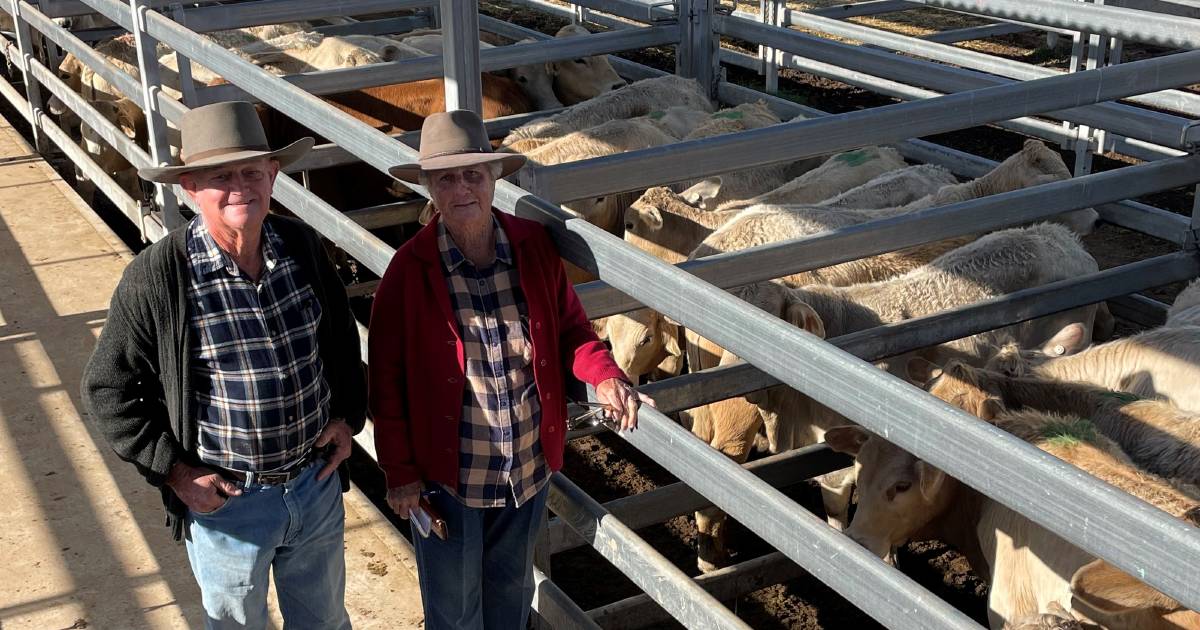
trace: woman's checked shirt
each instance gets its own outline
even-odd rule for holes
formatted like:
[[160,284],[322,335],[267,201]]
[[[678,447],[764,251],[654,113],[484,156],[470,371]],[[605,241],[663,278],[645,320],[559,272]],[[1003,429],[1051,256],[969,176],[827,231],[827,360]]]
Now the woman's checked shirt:
[[459,423],[459,486],[456,494],[468,508],[504,507],[512,496],[516,507],[533,497],[547,482],[549,474],[539,439],[541,408],[535,383],[527,321],[527,310],[507,235],[494,218],[495,260],[490,267],[479,269],[466,259],[442,224],[438,224],[438,244],[452,307],[458,323],[463,346],[465,377],[462,417]]

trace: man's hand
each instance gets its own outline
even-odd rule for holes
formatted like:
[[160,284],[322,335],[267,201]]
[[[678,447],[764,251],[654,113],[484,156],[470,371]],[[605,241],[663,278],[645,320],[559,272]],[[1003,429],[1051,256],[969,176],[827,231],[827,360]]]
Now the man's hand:
[[328,444],[333,444],[335,448],[326,455],[327,463],[317,475],[317,480],[322,481],[332,474],[337,469],[341,462],[349,457],[352,451],[351,444],[353,439],[351,429],[345,421],[339,418],[335,418],[330,421],[317,439],[313,448],[318,449],[324,448]]
[[613,409],[609,419],[619,423],[618,430],[631,430],[636,428],[638,409],[643,402],[652,406],[656,406],[654,400],[636,391],[629,383],[617,378],[610,378],[600,383],[596,388],[598,401],[608,405]]
[[419,480],[402,486],[388,489],[386,496],[386,502],[396,514],[405,519],[409,518],[410,510],[415,510],[418,506],[423,487],[423,483]]
[[166,483],[185,504],[195,513],[201,514],[212,512],[223,506],[229,497],[241,495],[242,491],[238,486],[210,469],[201,467],[193,467],[182,462],[175,462],[169,474]]

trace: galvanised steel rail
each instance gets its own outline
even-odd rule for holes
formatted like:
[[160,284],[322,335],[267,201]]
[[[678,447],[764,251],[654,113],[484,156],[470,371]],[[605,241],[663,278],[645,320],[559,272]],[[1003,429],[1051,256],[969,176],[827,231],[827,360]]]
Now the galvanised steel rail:
[[[662,25],[643,29],[598,33],[586,38],[571,38],[496,47],[480,51],[480,70],[489,72],[526,64],[539,63],[667,44],[678,42],[678,25]],[[443,77],[442,60],[438,55],[364,66],[298,74],[285,77],[286,81],[312,94],[326,94],[353,90],[367,87]],[[232,84],[212,86],[196,90],[201,103],[235,99],[257,100],[253,94]]]
[[[837,151],[959,129],[1049,111],[1079,107],[1149,91],[1200,81],[1200,52],[1190,52],[1082,72],[968,91],[939,97],[828,116],[815,120],[790,122],[736,134],[689,141],[573,163],[523,169],[521,177],[522,186],[545,198],[561,202],[705,177],[729,171],[826,154]],[[770,44],[784,50],[797,34],[777,27],[766,26],[717,15],[713,19],[719,31],[730,31],[732,19],[747,32],[774,34],[776,41]]]
[[[1200,156],[1189,155],[1045,184],[931,208],[813,235],[683,262],[676,267],[721,288],[728,288],[824,267],[945,239],[1047,219],[1059,213],[1200,182]],[[577,291],[591,318],[598,318],[629,311],[638,307],[638,301],[598,281],[580,286]],[[1180,223],[1180,235],[1187,228]]]
[[950,9],[1100,35],[1172,48],[1192,49],[1200,48],[1200,20],[1184,17],[1096,4],[1084,4],[1070,0],[1038,0],[1034,2],[1023,0],[913,0],[928,6]]

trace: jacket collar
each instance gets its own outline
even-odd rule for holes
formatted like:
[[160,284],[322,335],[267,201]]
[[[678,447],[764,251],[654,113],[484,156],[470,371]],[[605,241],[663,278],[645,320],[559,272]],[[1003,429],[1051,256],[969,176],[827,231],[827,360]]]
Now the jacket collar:
[[[412,254],[428,264],[441,264],[438,243],[438,225],[440,221],[440,213],[435,213],[431,221],[412,238]],[[522,242],[534,234],[537,223],[523,220],[493,208],[492,213],[496,220],[504,231],[514,250],[518,249]]]

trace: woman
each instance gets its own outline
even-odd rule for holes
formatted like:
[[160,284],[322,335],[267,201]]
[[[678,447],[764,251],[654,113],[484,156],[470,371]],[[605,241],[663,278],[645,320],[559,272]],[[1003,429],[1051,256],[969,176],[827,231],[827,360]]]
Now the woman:
[[566,434],[565,369],[596,387],[599,400],[609,406],[622,431],[635,428],[640,398],[591,327],[548,235],[540,224],[495,211],[492,206],[496,180],[519,169],[526,159],[521,155],[493,153],[482,122],[475,113],[464,110],[430,115],[422,126],[420,161],[391,168],[393,177],[427,187],[436,213],[431,222],[396,253],[376,293],[369,344],[369,388],[378,457],[387,477],[388,505],[405,519],[424,494],[448,524],[447,540],[414,535],[427,628],[524,628],[533,594],[532,555],[544,511],[549,477],[562,466]]

